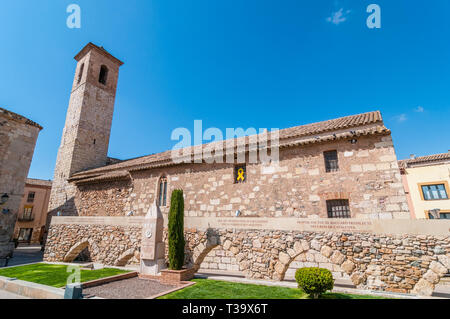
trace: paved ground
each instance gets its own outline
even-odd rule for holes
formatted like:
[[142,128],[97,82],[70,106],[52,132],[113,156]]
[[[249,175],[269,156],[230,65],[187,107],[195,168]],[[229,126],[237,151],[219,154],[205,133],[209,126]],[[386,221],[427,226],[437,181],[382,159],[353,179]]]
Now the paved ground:
[[140,279],[134,276],[134,278],[117,281],[94,287],[83,289],[83,294],[89,297],[95,296],[107,299],[144,299],[169,290],[176,288],[176,285],[164,284],[156,280]]
[[32,263],[39,262],[43,260],[43,252],[40,251],[41,247],[39,246],[20,246],[15,249],[13,256],[14,257],[10,259],[8,263],[8,267]]
[[22,296],[11,293],[0,289],[0,299],[31,299],[23,296]]

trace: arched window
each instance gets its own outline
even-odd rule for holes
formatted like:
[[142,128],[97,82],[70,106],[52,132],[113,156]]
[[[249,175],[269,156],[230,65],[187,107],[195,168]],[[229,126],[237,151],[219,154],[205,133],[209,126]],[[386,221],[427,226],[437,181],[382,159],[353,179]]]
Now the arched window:
[[164,176],[163,175],[160,179],[159,184],[159,206],[166,206],[167,202],[167,178]]
[[80,68],[78,77],[78,81],[77,84],[79,84],[82,78],[84,67],[84,63],[83,63]]
[[100,70],[99,77],[99,82],[105,85],[106,85],[108,73],[108,68],[104,65],[102,65]]

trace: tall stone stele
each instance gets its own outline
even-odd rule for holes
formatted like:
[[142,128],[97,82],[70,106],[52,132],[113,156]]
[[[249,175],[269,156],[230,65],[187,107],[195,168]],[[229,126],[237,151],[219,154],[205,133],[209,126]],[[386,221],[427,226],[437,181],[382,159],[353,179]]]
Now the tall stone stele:
[[140,273],[144,275],[150,275],[154,276],[159,275],[161,269],[165,268],[165,258],[164,260],[165,246],[163,240],[163,217],[158,205],[154,202],[145,217],[142,232],[141,252],[140,255],[141,260],[140,267]]
[[77,63],[65,125],[60,146],[58,152],[49,204],[49,212],[47,222],[47,230],[51,217],[59,213],[64,216],[74,216],[78,213],[74,203],[76,187],[67,181],[72,174],[89,169],[103,166],[107,164],[107,156],[115,99],[119,70],[123,63],[101,47],[88,43],[75,57]]

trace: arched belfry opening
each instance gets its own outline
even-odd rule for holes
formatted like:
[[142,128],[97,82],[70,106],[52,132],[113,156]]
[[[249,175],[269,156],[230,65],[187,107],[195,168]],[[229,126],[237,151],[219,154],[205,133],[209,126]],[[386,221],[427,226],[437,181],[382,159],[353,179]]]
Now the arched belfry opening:
[[78,78],[77,84],[79,84],[81,82],[83,74],[85,64],[83,63],[80,68]]
[[106,85],[107,81],[108,73],[108,68],[104,65],[102,65],[100,69],[99,78],[99,83]]

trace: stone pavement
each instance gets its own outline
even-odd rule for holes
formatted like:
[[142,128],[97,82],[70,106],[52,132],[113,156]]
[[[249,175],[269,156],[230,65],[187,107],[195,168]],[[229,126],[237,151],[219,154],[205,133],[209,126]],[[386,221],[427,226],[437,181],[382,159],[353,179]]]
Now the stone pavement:
[[5,291],[0,289],[0,299],[31,299],[20,295],[19,295]]
[[32,245],[28,246],[28,245],[21,246],[19,245],[15,250],[12,258],[9,260],[8,267],[21,265],[39,262],[43,261],[43,252],[40,251],[41,247],[37,245]]

